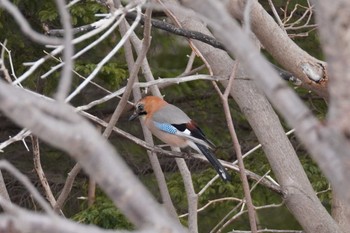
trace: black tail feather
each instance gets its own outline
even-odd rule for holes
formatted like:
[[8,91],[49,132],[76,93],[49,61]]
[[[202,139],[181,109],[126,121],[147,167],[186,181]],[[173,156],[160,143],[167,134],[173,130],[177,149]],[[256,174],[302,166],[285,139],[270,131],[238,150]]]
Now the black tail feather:
[[223,166],[218,160],[215,156],[208,148],[203,145],[195,143],[199,149],[208,160],[214,168],[221,178],[225,181],[231,181],[231,177]]

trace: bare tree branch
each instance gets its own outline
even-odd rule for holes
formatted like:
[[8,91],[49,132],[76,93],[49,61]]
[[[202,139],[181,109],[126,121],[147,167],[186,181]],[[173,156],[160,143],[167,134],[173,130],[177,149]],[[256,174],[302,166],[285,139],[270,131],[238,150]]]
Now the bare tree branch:
[[[186,193],[188,209],[188,218],[189,232],[192,233],[198,233],[198,216],[197,212],[198,206],[198,196],[195,192],[192,181],[191,174],[184,159],[179,158],[175,158],[178,167],[183,180]],[[180,149],[178,148],[172,147],[173,152],[174,151],[180,151]]]
[[54,207],[56,204],[56,200],[53,194],[48,181],[44,172],[41,165],[40,150],[39,141],[37,137],[35,136],[31,136],[33,152],[34,168],[39,178],[39,180],[45,192],[46,197],[48,200],[51,206]]
[[[163,172],[158,158],[156,153],[147,149],[147,154],[149,158],[153,171],[157,181],[161,197],[165,207],[166,207],[170,214],[175,218],[177,218],[177,213],[174,205],[171,199],[168,187],[166,182],[164,173]],[[134,62],[133,53],[130,41],[127,41],[124,46],[125,50],[125,55],[129,70],[132,70],[132,67],[134,67]],[[143,125],[141,125],[144,137],[146,142],[153,146],[154,143],[151,132]],[[133,93],[134,99],[141,99],[142,95],[140,89],[141,88],[133,87]],[[121,34],[124,34],[129,26],[126,20],[119,28]],[[142,45],[142,41],[133,42],[141,46],[134,46],[137,54],[141,53]],[[147,19],[146,23],[149,24],[151,19],[151,11],[147,11],[145,17],[146,15]],[[146,56],[140,68],[143,70],[147,69],[143,66],[148,65],[147,58]],[[148,72],[143,71],[145,74],[147,80],[148,77]],[[134,32],[130,38],[137,37]],[[119,1],[115,1],[117,6],[121,4]],[[151,88],[152,92],[157,88]],[[138,78],[136,78],[135,82],[138,82]]]
[[[216,48],[225,50],[224,46],[218,41],[214,38],[202,33],[195,31],[188,30],[181,28],[175,26],[166,22],[159,20],[151,19],[152,26],[156,28],[164,30],[172,33],[176,35],[183,36],[190,39],[194,39],[210,45]],[[290,81],[297,85],[300,85],[300,83],[294,81],[298,79],[296,78],[289,72],[279,67],[275,66],[282,78],[286,80]],[[90,24],[75,28],[73,30],[74,33],[89,31],[94,29],[97,27],[93,24]],[[134,20],[136,19],[137,14],[133,12],[126,13],[126,18]],[[41,76],[46,77],[64,64],[59,64],[53,68],[47,73]],[[55,34],[62,35],[64,31],[61,29],[56,29],[51,31],[50,29],[49,34]],[[141,15],[140,24],[144,25],[145,21],[145,17]],[[78,52],[73,58],[80,56]],[[97,40],[102,40],[102,37]],[[132,39],[135,36],[131,36]]]
[[227,124],[232,140],[232,144],[233,144],[237,159],[240,170],[240,176],[242,183],[244,194],[246,201],[248,209],[249,220],[250,226],[252,233],[256,233],[257,231],[256,215],[254,207],[250,193],[248,180],[245,172],[245,168],[242,154],[241,149],[237,135],[233,124],[233,120],[230,111],[228,100],[229,94],[231,89],[234,82],[235,76],[238,70],[238,62],[236,62],[233,68],[230,79],[223,94],[221,92],[219,88],[215,86],[218,93],[222,102]]
[[157,231],[161,229],[165,229],[170,232],[184,232],[186,231],[172,218],[168,214],[154,199],[130,170],[125,163],[116,153],[110,144],[109,144],[81,117],[74,113],[73,109],[61,103],[53,103],[47,100],[39,98],[23,91],[5,84],[0,80],[0,108],[5,114],[18,124],[28,128],[46,142],[63,150],[68,152],[73,158],[77,160],[88,174],[94,177],[99,185],[127,217],[133,223],[138,227],[152,226]]
[[2,172],[0,169],[0,196],[6,200],[10,202],[11,202],[7,188],[2,174]]
[[[204,161],[208,162],[205,157],[199,154],[192,154],[190,155],[186,153],[182,152],[169,151],[161,149],[160,147],[150,145],[142,140],[139,139],[120,129],[114,126],[112,130],[118,134],[123,136],[146,149],[159,154],[177,158],[187,158],[192,157]],[[261,180],[261,177],[250,171],[245,170],[248,178],[257,181],[262,180],[258,182],[282,196],[285,195],[282,190],[280,186],[275,183],[277,182],[271,182],[271,180],[265,179]],[[86,117],[105,127],[107,126],[107,123],[85,112],[80,113]],[[233,163],[221,160],[219,160],[223,165],[225,167],[233,170],[238,173],[240,169]]]
[[[317,10],[316,19],[318,23],[322,46],[329,66],[329,73],[331,80],[329,87],[329,110],[327,116],[327,121],[326,125],[325,138],[329,140],[337,153],[337,161],[332,163],[341,163],[341,168],[334,169],[333,176],[337,177],[338,183],[341,178],[345,182],[350,179],[349,165],[348,161],[349,155],[349,151],[337,151],[338,145],[342,147],[349,146],[350,125],[347,116],[350,110],[349,92],[348,88],[350,84],[350,70],[348,64],[350,61],[350,42],[349,15],[350,5],[348,1],[338,0],[332,2],[332,4],[323,0],[318,1],[313,1]],[[344,232],[350,232],[350,209],[349,205],[350,201],[349,187],[338,188],[342,183],[335,184],[331,182],[333,190],[333,204],[332,213],[341,228]]]
[[[85,225],[66,219],[58,217],[53,218],[49,216],[29,211],[24,210],[17,207],[10,203],[6,206],[12,209],[11,214],[0,214],[0,231],[3,232],[30,233],[34,232],[39,233],[55,232],[74,233],[78,232],[95,233],[155,233],[153,232],[162,233],[154,228],[146,228],[141,230],[133,231],[111,230],[102,229],[97,227],[93,225]],[[0,202],[2,206],[5,204],[2,198]]]
[[9,163],[5,160],[1,160],[0,163],[0,168],[7,170],[10,173],[20,181],[33,196],[34,198],[46,212],[50,217],[56,216],[55,215],[55,214],[48,204],[43,198],[38,191],[33,185],[30,181],[27,176],[24,175],[19,171],[11,164]]
[[[189,213],[188,223],[189,225],[189,229],[191,233],[198,233],[197,211],[196,213],[198,202],[198,197],[194,190],[190,172],[189,171],[185,162],[181,159],[175,159],[181,175],[183,179],[187,196]],[[155,81],[149,67],[147,60],[145,59],[142,64],[142,68],[145,75],[147,81]],[[139,48],[139,44],[138,38],[135,36],[131,38],[134,45],[139,56],[142,51],[142,48]],[[154,86],[150,88],[154,96],[155,95],[161,97],[161,94],[158,87]],[[149,16],[145,22],[146,27],[151,25],[150,18]],[[179,148],[172,148],[173,151],[179,151]],[[144,41],[146,36],[144,35]],[[149,131],[146,135],[149,135]]]
[[[300,163],[296,154],[287,138],[285,136],[282,128],[277,116],[263,94],[257,88],[254,83],[247,80],[237,79],[231,93],[234,98],[249,121],[259,140],[263,144],[263,148],[278,181],[285,193],[285,203],[306,231],[312,232],[316,231],[321,232],[319,222],[322,217],[322,232],[339,232],[339,228],[321,204],[314,192]],[[221,5],[218,1],[213,6],[211,1],[181,1],[186,4],[199,4],[194,8],[205,11],[206,6],[210,11],[205,14],[216,14],[212,16],[212,20],[219,21],[215,27],[219,26],[222,30],[216,33],[217,38],[226,44],[228,49],[236,44],[234,55],[244,60],[239,60],[243,63],[248,62],[247,69],[242,72],[241,77],[246,77],[246,73],[250,73],[254,70],[261,79],[265,80],[263,84],[261,82],[257,82],[260,88],[265,90],[268,89],[267,93],[274,93],[274,96],[269,96],[271,100],[284,116],[289,121],[291,126],[302,126],[296,130],[300,139],[305,142],[306,137],[316,141],[307,147],[318,148],[317,152],[314,151],[313,154],[319,156],[320,152],[324,156],[330,155],[327,146],[322,142],[317,141],[318,136],[314,128],[307,127],[309,118],[303,118],[305,108],[301,102],[292,91],[282,92],[288,89],[283,87],[285,85],[281,80],[277,82],[275,74],[270,73],[270,68],[266,69],[264,68],[264,72],[259,72],[257,67],[264,67],[260,62],[261,55],[256,51],[246,35],[240,39],[241,31],[236,25],[226,24],[232,21],[232,17],[226,15],[225,7],[220,7],[220,10],[213,10],[217,7]],[[204,54],[206,54],[209,62],[215,69],[213,74],[228,75],[233,62],[228,55],[203,44],[196,43]],[[192,11],[180,10],[175,6],[170,6],[181,21],[185,28],[193,29],[210,34],[207,28],[199,23]],[[317,125],[318,121],[312,117],[311,124]],[[237,30],[240,32],[239,37],[231,32]],[[238,43],[240,41],[246,45],[249,44],[250,49]],[[221,37],[225,34],[229,34],[225,40]],[[254,55],[246,52],[254,49]],[[337,157],[336,152],[328,159]],[[265,88],[273,84],[274,88]],[[334,161],[326,160],[334,165]],[[232,38],[235,38],[235,43],[232,43]],[[335,167],[342,166],[338,163]],[[295,100],[297,98],[297,103],[293,104]],[[215,54],[215,57],[208,55]],[[300,128],[305,129],[300,132]],[[305,215],[306,211],[310,214]],[[308,144],[311,141],[306,140]],[[224,86],[226,82],[222,82]],[[301,111],[300,106],[303,106]]]
[[[251,24],[252,30],[267,51],[284,67],[289,71],[293,73],[294,76],[301,80],[304,86],[323,97],[328,97],[327,88],[328,78],[326,70],[326,64],[320,60],[316,59],[308,54],[293,42],[283,30],[277,25],[273,19],[263,8],[258,1],[252,1],[251,20]],[[242,13],[245,2],[244,0],[230,0],[227,7],[233,16],[241,20],[243,16]],[[269,36],[271,32],[275,32],[273,36]],[[221,38],[221,43],[227,44]],[[284,49],[279,49],[282,45]],[[284,55],[288,53],[288,57]]]
[[96,184],[95,180],[91,177],[89,177],[88,192],[88,198],[87,196],[88,203],[88,207],[90,207],[94,204],[96,197]]
[[[245,64],[249,64],[249,71],[253,76],[259,85],[264,91],[275,106],[285,118],[291,126],[295,127],[297,134],[307,147],[327,177],[334,186],[335,190],[339,189],[340,193],[348,193],[346,190],[350,191],[350,185],[345,187],[346,177],[350,176],[350,170],[345,168],[342,162],[342,156],[345,156],[350,149],[350,147],[346,142],[345,136],[339,135],[336,143],[330,137],[330,131],[323,127],[306,106],[301,101],[297,96],[286,84],[281,81],[273,70],[253,46],[252,43],[245,43],[250,40],[246,35],[242,33],[237,23],[228,15],[224,18],[222,13],[219,12],[225,11],[224,6],[219,4],[214,7],[220,7],[215,11],[211,11],[211,16],[205,7],[200,9],[204,13],[211,17],[215,15],[216,22],[209,21],[215,31],[213,32],[224,41],[228,49]],[[236,37],[237,41],[246,42],[239,45],[237,43],[233,44],[230,42],[232,37]],[[338,164],[336,173],[330,164],[334,165]],[[220,13],[220,18],[221,22],[217,22],[217,17]],[[265,67],[264,73],[260,72],[261,67]],[[229,34],[226,28],[232,28]],[[320,138],[327,138],[327,141],[320,140]],[[252,52],[248,57],[247,51]],[[249,63],[254,59],[255,63]],[[350,196],[346,197],[350,200]]]
[[[115,11],[114,12],[109,18],[105,18],[95,22],[91,24],[91,28],[94,29],[98,30],[100,28],[106,28],[105,25],[108,25],[113,22],[116,17],[119,16],[118,20],[111,26],[107,28],[109,29],[105,32],[94,41],[79,51],[79,52],[75,53],[72,59],[75,59],[79,57],[85,53],[90,50],[109,36],[123,20],[125,16],[121,13],[124,12],[120,9]],[[41,74],[41,78],[46,78],[53,73],[63,66],[64,66],[65,62],[59,62],[61,63],[53,67],[47,72],[42,75]],[[50,54],[47,55],[54,57],[54,55]],[[82,37],[86,35],[87,33],[84,35],[82,35]],[[126,10],[127,8],[129,6],[126,6]],[[109,20],[113,19],[113,21]]]
[[63,209],[64,204],[73,186],[74,181],[76,177],[81,170],[81,166],[78,163],[74,165],[74,166],[68,174],[68,175],[65,182],[64,187],[63,187],[59,196],[57,199],[56,205],[54,206],[54,210],[57,211],[61,209]]
[[0,43],[0,44],[2,47],[1,51],[0,64],[0,77],[3,76],[6,81],[10,83],[13,81],[11,79],[9,73],[5,65],[5,50],[8,51],[6,48],[7,39],[6,41],[5,39],[4,43]]
[[[20,76],[19,75],[18,79],[13,82],[14,86],[20,83],[30,76],[31,74],[47,60],[53,56],[54,56],[60,53],[65,48],[62,44],[49,53],[51,54],[41,58],[34,62],[24,64],[30,66],[30,68]],[[100,22],[98,22],[98,27],[92,31],[89,32],[83,35],[72,40],[72,44],[76,44],[86,40],[99,33],[111,25],[114,21],[123,11],[121,10],[116,12],[114,13],[116,14],[111,15],[103,20],[100,20]]]
[[60,81],[56,95],[56,99],[59,101],[64,101],[65,98],[70,90],[70,87],[72,79],[72,73],[71,71],[73,67],[73,61],[72,57],[74,53],[74,49],[72,41],[73,37],[70,14],[66,8],[65,1],[63,0],[55,0],[58,10],[60,15],[61,23],[64,29],[64,44],[63,59],[65,63],[61,74]]
[[[86,79],[86,80],[77,87],[66,99],[66,101],[69,101],[79,93],[89,82],[93,79],[103,66],[107,62],[114,56],[116,52],[120,50],[120,49],[123,45],[132,32],[136,27],[139,21],[139,18],[137,18],[134,23],[131,27],[126,34],[124,34],[122,38],[114,48],[109,52],[107,56],[106,56],[98,63],[96,67],[93,71]],[[135,8],[137,8],[138,14],[139,16],[141,13],[141,6],[139,5]]]
[[15,5],[10,2],[11,1],[5,0],[1,0],[0,2],[0,6],[10,13],[17,22],[24,34],[25,34],[30,38],[35,41],[39,43],[49,45],[49,44],[54,45],[58,45],[62,44],[62,40],[58,38],[52,37],[48,37],[37,32],[33,30],[30,26],[28,22]]

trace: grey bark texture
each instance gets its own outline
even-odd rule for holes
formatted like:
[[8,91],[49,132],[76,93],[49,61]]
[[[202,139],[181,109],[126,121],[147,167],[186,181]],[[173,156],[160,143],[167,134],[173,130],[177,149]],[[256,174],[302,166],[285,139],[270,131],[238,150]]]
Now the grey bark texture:
[[[305,231],[310,233],[319,232],[340,232],[339,228],[320,202],[310,184],[293,148],[285,134],[277,116],[263,93],[257,88],[255,84],[247,75],[243,74],[235,80],[231,94],[239,105],[241,109],[245,114],[259,140],[262,144],[266,155],[277,178],[285,193],[284,198],[286,205],[302,226]],[[214,72],[214,75],[223,76],[229,76],[233,66],[233,61],[228,54],[205,44],[200,42],[193,41],[193,42],[210,65]],[[206,27],[200,20],[195,20],[197,16],[193,13],[172,10],[181,24],[184,28],[199,31],[206,34],[211,34]],[[181,1],[185,6],[198,9],[199,5],[208,6],[202,1]]]

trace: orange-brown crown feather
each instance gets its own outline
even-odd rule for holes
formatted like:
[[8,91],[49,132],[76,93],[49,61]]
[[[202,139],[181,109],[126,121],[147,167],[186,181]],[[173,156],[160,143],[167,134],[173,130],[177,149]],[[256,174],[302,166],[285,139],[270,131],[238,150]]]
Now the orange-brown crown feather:
[[157,111],[164,106],[168,104],[168,103],[161,98],[156,96],[147,96],[138,101],[138,103],[142,103],[144,105],[144,109],[147,113],[147,115],[151,115],[155,112]]

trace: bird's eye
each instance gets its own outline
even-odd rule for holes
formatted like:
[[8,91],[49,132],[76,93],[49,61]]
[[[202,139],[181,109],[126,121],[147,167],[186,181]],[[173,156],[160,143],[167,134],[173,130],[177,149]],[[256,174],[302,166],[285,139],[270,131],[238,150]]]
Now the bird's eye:
[[137,108],[139,111],[143,111],[144,110],[144,106],[142,105],[138,105]]

